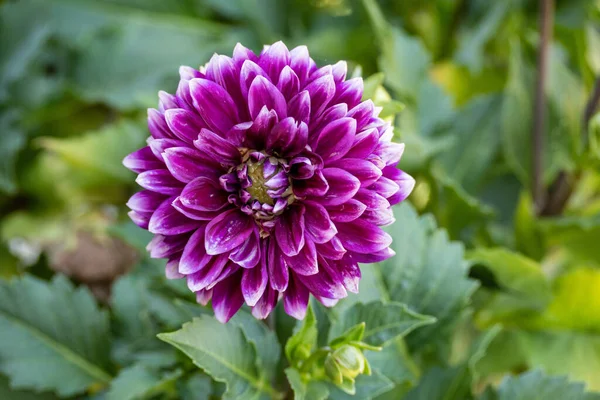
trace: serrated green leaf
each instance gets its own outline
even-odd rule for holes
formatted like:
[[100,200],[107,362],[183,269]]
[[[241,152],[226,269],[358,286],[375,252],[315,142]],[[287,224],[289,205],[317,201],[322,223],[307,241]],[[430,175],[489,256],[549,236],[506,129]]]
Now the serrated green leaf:
[[507,377],[501,384],[498,390],[497,400],[529,400],[537,398],[547,400],[587,400],[588,396],[585,392],[585,385],[581,383],[569,382],[566,377],[553,377],[544,375],[541,371],[531,371],[515,377]]
[[299,372],[293,368],[287,368],[285,371],[288,381],[294,393],[294,400],[324,400],[329,398],[329,392],[327,384],[323,382],[316,381],[304,382]]
[[435,345],[436,340],[446,337],[467,305],[471,294],[478,285],[467,277],[467,264],[464,259],[464,249],[460,243],[450,241],[445,231],[437,228],[431,216],[419,217],[413,208],[406,202],[394,208],[397,223],[388,228],[393,240],[392,247],[396,253],[396,256],[375,266],[380,272],[379,277],[387,300],[405,303],[416,312],[435,317],[437,322],[414,331],[406,337],[411,349],[421,351]]
[[406,304],[396,303],[384,303],[377,301],[365,304],[361,303],[356,304],[342,314],[338,320],[334,322],[329,333],[329,341],[340,336],[350,328],[362,322],[366,323],[366,328],[362,340],[366,343],[377,346],[383,346],[398,337],[403,337],[418,328],[435,322],[435,318],[419,314],[409,309]]
[[173,391],[176,380],[182,375],[182,370],[177,370],[169,373],[163,374],[151,370],[142,365],[138,364],[122,370],[119,374],[112,382],[109,390],[106,396],[106,400],[126,400],[147,399],[157,395],[166,391]]
[[227,384],[227,389],[223,398],[228,399],[233,399],[245,396],[249,398],[264,399],[279,398],[281,396],[264,377],[273,376],[276,371],[266,371],[266,365],[261,365],[257,353],[257,348],[249,340],[239,326],[235,326],[222,324],[212,317],[202,316],[183,325],[181,330],[170,333],[162,333],[158,335],[160,339],[174,346],[189,356],[196,365],[203,369],[216,380]]
[[298,321],[295,332],[288,340],[285,346],[285,353],[288,360],[292,365],[308,357],[317,344],[317,339],[318,333],[316,323],[316,318],[311,306],[309,305],[306,316],[303,321]]
[[108,351],[110,339],[107,314],[99,309],[89,291],[83,288],[76,289],[64,276],[57,276],[50,284],[27,275],[8,282],[0,281],[0,370],[9,376],[13,387],[38,390],[51,390],[62,396],[67,396],[82,392],[92,385],[104,385],[110,381]]

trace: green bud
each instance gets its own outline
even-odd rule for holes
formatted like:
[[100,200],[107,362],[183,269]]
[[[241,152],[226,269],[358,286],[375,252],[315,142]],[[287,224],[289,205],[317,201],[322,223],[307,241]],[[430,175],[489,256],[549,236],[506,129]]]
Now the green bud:
[[365,357],[361,351],[355,347],[350,345],[344,345],[333,352],[332,357],[338,365],[341,370],[343,376],[349,378],[353,379],[364,372],[366,361]]
[[343,381],[343,377],[342,372],[339,366],[334,359],[330,353],[325,360],[324,367],[326,375],[330,378],[333,383],[337,385],[341,385]]

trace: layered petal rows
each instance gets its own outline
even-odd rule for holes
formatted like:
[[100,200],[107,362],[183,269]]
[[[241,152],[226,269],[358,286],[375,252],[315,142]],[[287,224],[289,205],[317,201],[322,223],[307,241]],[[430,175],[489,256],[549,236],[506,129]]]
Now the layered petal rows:
[[125,157],[124,165],[138,174],[137,182],[144,190],[133,195],[128,204],[132,221],[155,235],[147,247],[152,257],[168,259],[165,272],[168,278],[185,278],[190,290],[196,293],[198,302],[206,305],[211,299],[216,318],[225,323],[246,303],[256,318],[266,318],[281,298],[287,313],[300,320],[304,317],[310,294],[329,307],[349,292],[357,292],[361,275],[358,263],[379,262],[392,256],[391,237],[379,227],[394,222],[390,206],[405,199],[414,187],[414,179],[396,167],[405,147],[392,142],[392,126],[378,117],[379,109],[369,100],[361,102],[363,86],[360,78],[346,79],[346,64],[342,62],[318,68],[304,45],[289,51],[283,43],[277,42],[258,55],[238,44],[232,58],[217,54],[200,70],[180,67],[181,79],[175,95],[159,92],[159,107],[148,111],[149,145]]

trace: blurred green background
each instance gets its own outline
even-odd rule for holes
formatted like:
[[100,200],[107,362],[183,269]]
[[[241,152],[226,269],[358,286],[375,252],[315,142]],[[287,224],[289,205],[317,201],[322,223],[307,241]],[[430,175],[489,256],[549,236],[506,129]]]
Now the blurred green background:
[[[600,86],[600,0],[556,0],[544,95],[546,102],[542,175],[546,206],[534,207],[530,189],[533,181],[531,136],[540,44],[538,0],[119,0],[0,0],[0,274],[3,280],[26,273],[47,281],[57,272],[68,275],[74,283],[87,285],[102,304],[111,304],[110,289],[118,276],[151,270],[155,281],[149,315],[159,314],[157,325],[172,326],[177,322],[169,297],[187,297],[180,284],[163,282],[160,262],[146,260],[143,249],[149,237],[128,223],[124,204],[136,188],[133,175],[120,164],[125,155],[143,145],[148,134],[145,121],[146,109],[157,105],[157,90],[176,91],[179,65],[201,66],[216,52],[230,55],[237,41],[259,52],[263,45],[282,39],[290,48],[304,43],[319,65],[345,60],[354,74],[365,77],[365,92],[384,108],[384,114],[395,122],[397,140],[407,144],[400,166],[416,177],[417,185],[409,201],[419,214],[430,213],[452,241],[461,241],[470,278],[479,284],[477,291],[462,293],[446,355],[420,354],[419,366],[450,365],[475,333],[495,326],[497,331],[471,385],[477,394],[489,383],[497,384],[506,373],[538,368],[587,383],[588,389],[600,392],[600,115],[596,115]],[[0,381],[0,399],[27,399],[26,395],[8,391],[4,377]],[[411,225],[399,218],[396,229],[406,236]],[[14,379],[14,371],[3,368],[0,356],[0,371]],[[406,387],[418,385],[416,374]],[[86,392],[101,393],[102,384]],[[127,365],[126,358],[116,359],[119,366]],[[37,389],[25,382],[20,389]]]

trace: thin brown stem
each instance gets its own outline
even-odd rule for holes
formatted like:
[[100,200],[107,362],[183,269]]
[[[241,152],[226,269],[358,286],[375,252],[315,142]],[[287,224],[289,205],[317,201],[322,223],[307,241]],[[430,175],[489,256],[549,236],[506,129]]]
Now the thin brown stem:
[[548,61],[553,27],[554,13],[554,7],[553,0],[540,0],[540,39],[537,64],[537,77],[534,106],[534,120],[532,134],[532,195],[535,207],[538,214],[543,209],[545,201],[545,191],[543,182],[544,150],[544,134],[546,111],[546,104],[545,87],[548,69]]

